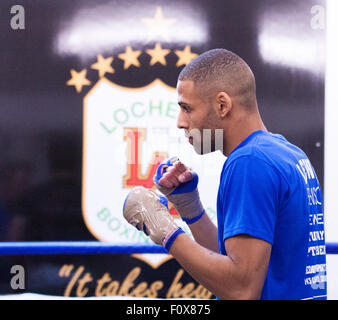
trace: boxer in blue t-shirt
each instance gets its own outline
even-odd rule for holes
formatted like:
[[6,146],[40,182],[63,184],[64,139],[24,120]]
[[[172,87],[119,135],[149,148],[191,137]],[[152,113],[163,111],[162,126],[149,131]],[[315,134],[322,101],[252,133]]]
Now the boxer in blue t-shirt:
[[326,262],[322,198],[319,183],[313,168],[304,152],[290,143],[282,136],[263,131],[255,131],[232,151],[224,165],[222,172],[217,203],[219,252],[226,255],[224,241],[239,234],[246,234],[263,240],[271,244],[271,252],[267,274],[261,295],[261,299],[326,299]]
[[[186,132],[187,137],[197,153],[202,154],[220,149],[227,158],[222,170],[217,201],[217,228],[211,221],[205,211],[199,197],[197,173],[191,171],[176,157],[166,160],[158,168],[153,180],[157,187],[175,207],[192,232],[194,241],[178,227],[166,208],[166,199],[160,198],[153,191],[140,187],[131,191],[125,202],[123,213],[128,222],[146,233],[156,243],[164,246],[193,278],[202,284],[220,299],[326,299],[326,260],[323,210],[321,190],[316,174],[306,154],[280,135],[268,132],[261,118],[257,104],[255,78],[249,66],[238,55],[223,49],[213,49],[197,57],[180,72],[177,87],[180,109],[177,126]],[[203,135],[205,128],[212,135]]]

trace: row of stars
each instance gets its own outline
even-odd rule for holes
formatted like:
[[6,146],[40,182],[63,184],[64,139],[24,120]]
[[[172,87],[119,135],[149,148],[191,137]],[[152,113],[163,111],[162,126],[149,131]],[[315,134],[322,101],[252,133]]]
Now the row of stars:
[[[71,79],[66,82],[67,86],[74,86],[77,92],[80,93],[83,87],[92,84],[86,77],[88,71],[84,68],[82,71],[78,72],[73,69],[70,70],[71,75]],[[118,54],[118,58],[124,61],[124,69],[127,69],[131,66],[140,67],[140,63],[138,57],[142,54],[142,50],[134,50],[128,45],[124,53]],[[166,56],[170,53],[171,49],[163,49],[160,43],[156,43],[155,48],[144,50],[151,57],[150,64],[151,67],[157,63],[163,64],[161,65],[166,66]],[[115,71],[111,65],[114,59],[113,56],[105,58],[101,55],[97,55],[97,62],[91,65],[91,69],[97,70],[100,78],[101,78],[107,73],[114,73]],[[176,65],[178,67],[188,64],[193,59],[199,55],[190,51],[191,49],[190,45],[186,45],[184,50],[176,50],[174,51],[178,58]]]

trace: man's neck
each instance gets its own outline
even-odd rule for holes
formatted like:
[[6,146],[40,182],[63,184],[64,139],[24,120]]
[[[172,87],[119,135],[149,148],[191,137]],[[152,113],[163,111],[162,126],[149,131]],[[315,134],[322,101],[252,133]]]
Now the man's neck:
[[224,146],[225,146],[223,154],[227,157],[228,157],[231,152],[243,141],[254,132],[260,130],[264,131],[268,131],[264,124],[260,118],[259,118],[255,120],[257,121],[253,121],[246,123],[239,124],[235,127],[238,127],[231,130],[227,130],[224,137],[225,141]]

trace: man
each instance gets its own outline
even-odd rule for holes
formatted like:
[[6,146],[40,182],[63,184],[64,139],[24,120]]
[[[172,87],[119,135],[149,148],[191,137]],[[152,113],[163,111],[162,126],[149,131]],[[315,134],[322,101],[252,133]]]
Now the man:
[[[131,191],[126,200],[124,208],[124,216],[130,223],[148,234],[153,241],[164,246],[190,275],[221,299],[326,299],[326,262],[322,197],[319,183],[313,168],[304,152],[287,141],[283,136],[268,132],[261,119],[257,105],[255,79],[250,67],[237,55],[224,49],[214,49],[199,56],[183,69],[179,75],[177,88],[180,110],[177,127],[183,129],[197,152],[203,154],[204,150],[215,151],[215,145],[223,145],[221,150],[227,158],[222,170],[217,201],[218,229],[211,221],[200,203],[197,187],[198,177],[175,157],[160,165],[154,178],[157,187],[173,204],[192,231],[195,241],[186,235],[176,224],[165,207],[155,193],[140,187]],[[202,137],[205,130],[211,130],[210,143]],[[217,143],[218,129],[222,129],[222,143]]]

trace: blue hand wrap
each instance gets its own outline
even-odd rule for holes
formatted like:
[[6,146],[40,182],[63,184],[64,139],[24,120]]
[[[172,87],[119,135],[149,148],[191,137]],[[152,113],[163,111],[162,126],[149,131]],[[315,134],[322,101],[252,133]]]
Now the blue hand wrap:
[[168,252],[169,254],[170,249],[177,237],[179,235],[185,232],[180,228],[179,228],[165,241],[164,246],[164,247]]
[[202,213],[197,216],[193,218],[183,218],[182,216],[182,220],[189,225],[194,223],[201,219],[205,212],[205,210],[203,210]]
[[153,179],[158,189],[167,197],[170,202],[172,202],[184,221],[188,224],[194,223],[200,219],[204,215],[205,211],[200,201],[199,195],[197,187],[199,180],[198,176],[195,172],[191,171],[193,178],[189,181],[185,183],[180,183],[178,187],[167,188],[160,184],[160,180],[166,172],[169,167],[174,166],[174,163],[180,160],[176,157],[172,157],[167,160],[161,163],[158,167],[155,174]]
[[[193,179],[188,182],[184,183],[182,183],[171,192],[170,191],[170,195],[177,194],[179,194],[191,192],[196,189],[199,181],[198,175],[194,172],[192,172],[193,176]],[[172,166],[175,161],[180,160],[176,157],[172,157],[165,162],[164,162],[159,165],[154,176],[154,182],[158,185],[160,185],[159,180],[162,178],[166,171],[168,167]]]

